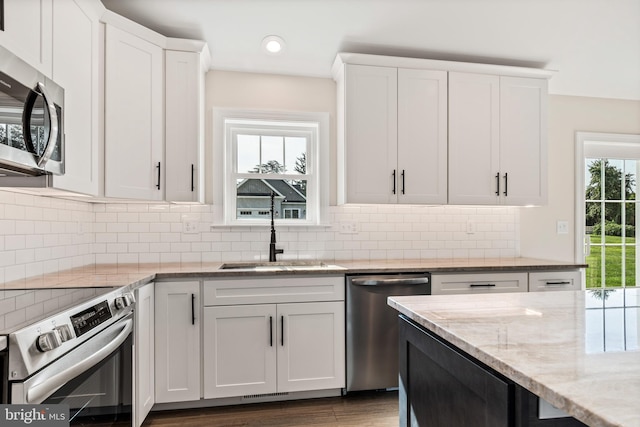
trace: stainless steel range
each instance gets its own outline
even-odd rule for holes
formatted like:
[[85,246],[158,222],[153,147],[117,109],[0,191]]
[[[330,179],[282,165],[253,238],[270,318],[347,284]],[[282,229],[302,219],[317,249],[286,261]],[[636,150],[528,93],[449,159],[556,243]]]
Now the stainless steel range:
[[0,402],[6,404],[65,404],[70,407],[70,425],[132,425],[133,310],[136,303],[129,288],[85,288],[78,289],[0,290],[0,364],[2,379]]

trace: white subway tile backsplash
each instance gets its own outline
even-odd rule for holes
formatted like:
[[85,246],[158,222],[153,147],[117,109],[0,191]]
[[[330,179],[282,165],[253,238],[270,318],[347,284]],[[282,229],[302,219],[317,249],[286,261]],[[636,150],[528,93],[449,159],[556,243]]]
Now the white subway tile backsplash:
[[[0,283],[94,263],[212,262],[268,259],[269,226],[210,228],[219,208],[208,205],[182,205],[134,203],[128,204],[117,203],[95,204],[0,191]],[[280,259],[320,259],[332,260],[397,258],[401,259],[514,257],[519,255],[519,209],[508,207],[418,206],[388,205],[329,206],[327,227],[296,227],[276,225],[278,246],[286,250]],[[200,228],[198,233],[183,233],[184,221],[196,222]],[[342,222],[356,223],[357,233],[341,233]],[[468,224],[473,224],[473,232],[468,232]]]

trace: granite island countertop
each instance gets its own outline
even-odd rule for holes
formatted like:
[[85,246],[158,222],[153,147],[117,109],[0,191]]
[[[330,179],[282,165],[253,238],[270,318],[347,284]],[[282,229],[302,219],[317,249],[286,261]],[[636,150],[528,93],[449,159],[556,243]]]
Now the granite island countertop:
[[388,304],[412,320],[523,387],[590,426],[640,426],[640,289],[628,288],[626,290],[586,291],[564,291],[545,293],[509,293],[499,294],[391,297]]
[[221,270],[222,262],[199,263],[109,264],[97,264],[74,268],[55,273],[50,273],[4,283],[0,285],[0,290],[55,288],[139,286],[155,280],[168,280],[174,278],[197,278],[278,275],[297,275],[312,274],[316,275],[337,274],[373,274],[399,272],[463,273],[468,272],[527,271],[563,270],[585,268],[584,264],[517,257],[519,258],[464,259],[402,260],[382,260],[324,261],[330,267],[321,269],[311,268],[307,269],[301,268],[288,271],[254,271],[238,269],[230,270]]

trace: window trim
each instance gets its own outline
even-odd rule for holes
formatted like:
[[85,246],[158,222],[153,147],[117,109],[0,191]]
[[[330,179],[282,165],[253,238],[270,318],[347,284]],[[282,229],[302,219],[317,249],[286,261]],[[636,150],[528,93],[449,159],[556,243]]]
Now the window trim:
[[[585,251],[584,232],[583,234],[585,219],[585,202],[584,197],[585,179],[584,172],[585,152],[588,150],[597,150],[599,146],[606,147],[606,154],[603,150],[603,157],[609,157],[616,156],[623,159],[626,155],[624,152],[633,149],[637,150],[640,146],[640,134],[634,134],[603,133],[587,132],[576,132],[575,140],[575,241],[574,245],[575,259],[577,263],[584,263],[586,258]],[[583,270],[583,283],[585,283],[584,272]]]
[[[300,112],[213,108],[213,161],[214,171],[210,181],[213,181],[213,204],[219,206],[214,211],[214,225],[233,226],[263,226],[269,224],[264,220],[236,219],[235,204],[228,203],[231,192],[231,183],[237,175],[228,173],[229,168],[235,168],[234,158],[235,154],[230,142],[231,135],[227,123],[243,122],[243,126],[252,127],[258,131],[266,121],[276,122],[284,127],[297,127],[315,132],[316,136],[310,140],[310,150],[313,158],[306,164],[315,174],[315,182],[310,183],[316,187],[317,199],[307,203],[307,220],[290,220],[278,219],[278,225],[295,226],[326,226],[329,200],[329,159],[330,125],[329,113],[317,112]],[[285,174],[285,178],[303,175]],[[310,185],[309,178],[313,175],[304,175]],[[235,198],[235,185],[232,194]]]

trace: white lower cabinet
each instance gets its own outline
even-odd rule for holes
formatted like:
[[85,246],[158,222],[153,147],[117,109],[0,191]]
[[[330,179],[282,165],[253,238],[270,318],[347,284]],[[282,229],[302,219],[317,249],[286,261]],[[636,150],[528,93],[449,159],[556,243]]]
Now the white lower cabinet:
[[[221,301],[215,296],[225,295],[233,298],[233,293],[254,303],[247,304],[204,306],[203,355],[204,398],[216,398],[331,389],[339,389],[345,387],[344,304],[344,276],[323,278],[299,278],[253,279],[256,287],[252,295],[247,279],[223,279],[205,282],[205,301]],[[323,286],[321,282],[326,284],[326,289],[339,289],[334,301],[313,301]],[[315,285],[304,287],[305,280],[309,280]],[[293,299],[304,301],[307,297],[311,302],[289,302]],[[273,303],[273,299],[287,301],[283,303]]]
[[579,270],[564,271],[552,271],[530,272],[529,275],[529,291],[532,292],[548,291],[569,290],[582,290],[582,272]]
[[516,272],[512,273],[482,273],[460,274],[432,274],[432,295],[458,294],[491,293],[498,292],[528,292],[528,276],[527,272]]
[[156,403],[166,403],[199,400],[201,396],[200,345],[200,281],[183,281],[181,282],[161,282],[156,284],[155,293],[155,364],[155,397]]
[[135,320],[135,382],[134,415],[135,419],[134,426],[138,427],[142,424],[155,402],[155,387],[154,338],[155,332],[154,321],[155,315],[154,304],[154,283],[150,283],[135,290],[136,308],[134,312]]

